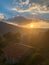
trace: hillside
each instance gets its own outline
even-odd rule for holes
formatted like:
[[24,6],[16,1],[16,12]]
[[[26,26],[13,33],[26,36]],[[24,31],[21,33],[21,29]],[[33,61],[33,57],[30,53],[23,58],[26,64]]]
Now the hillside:
[[0,22],[0,35],[3,34],[7,33],[8,32],[16,32],[18,29],[18,27],[8,24],[4,22]]
[[[36,29],[36,28],[29,29],[16,26],[15,26],[11,24],[10,24],[0,21],[0,35],[3,34],[7,33],[8,32],[15,32],[19,31],[24,34],[25,32],[26,34],[29,33],[33,32],[36,33],[34,32],[40,33],[41,32],[42,33],[47,31],[49,29],[39,28]],[[36,23],[36,20],[32,20],[35,21]],[[37,20],[37,22],[38,22],[38,21]]]
[[[49,62],[49,29],[45,29],[41,28],[40,30],[40,28],[36,29],[32,28],[34,29],[30,29],[22,28],[12,25],[2,22],[0,22],[0,35],[3,34],[3,37],[0,37],[0,41],[1,39],[0,44],[0,51],[1,49],[0,54],[1,52],[3,55],[4,56],[1,55],[2,58],[0,58],[1,59],[3,58],[4,59],[5,55],[3,53],[6,53],[8,60],[9,61],[5,61],[5,59],[4,62],[3,61],[2,59],[2,64],[3,63],[5,63],[6,64],[5,62],[13,63],[13,57],[14,59],[14,63],[16,62],[18,61],[15,61],[20,59],[20,63],[19,61],[18,65],[26,65],[28,62],[29,64],[28,65],[33,65],[31,64],[36,65],[36,64],[39,65],[37,64],[41,65],[39,64],[44,62],[46,65],[48,65],[46,63],[48,62],[49,64],[48,60]],[[2,53],[1,50],[2,52],[3,46],[4,48],[4,52]],[[44,65],[43,63],[42,65]],[[20,32],[17,32],[18,31]],[[35,63],[32,63],[33,62]]]

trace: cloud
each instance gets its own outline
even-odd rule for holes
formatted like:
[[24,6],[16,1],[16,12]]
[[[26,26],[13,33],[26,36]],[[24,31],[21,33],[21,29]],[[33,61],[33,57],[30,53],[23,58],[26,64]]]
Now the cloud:
[[29,4],[29,0],[27,0],[24,2],[21,0],[20,0],[21,4],[25,5],[23,4],[28,5]]
[[36,23],[36,27],[39,28],[37,27],[42,28],[49,28],[49,23],[45,21],[44,21],[40,20],[42,21]]
[[19,9],[16,7],[12,7],[14,8],[10,9],[21,13],[24,12],[31,12],[33,14],[38,14],[45,13],[49,13],[49,10],[46,5],[36,4],[38,3],[33,3],[28,5],[30,6],[26,9],[20,8]]
[[4,19],[5,18],[3,14],[0,14],[0,19]]
[[20,12],[29,12],[33,9],[32,8],[26,9],[27,10],[19,9],[19,10],[16,8],[12,8],[12,10]]
[[16,4],[19,2],[20,4],[25,5],[23,4],[28,5],[29,4],[29,0],[23,0],[25,1],[21,0],[14,0],[13,3]]

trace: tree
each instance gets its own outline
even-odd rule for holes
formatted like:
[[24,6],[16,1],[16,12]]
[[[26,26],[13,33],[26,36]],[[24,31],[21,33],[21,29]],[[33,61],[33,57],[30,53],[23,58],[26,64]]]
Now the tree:
[[21,59],[20,63],[16,64],[19,65],[43,65],[43,63],[45,60],[41,55],[37,54],[32,55],[31,53],[31,55],[24,57],[26,58]]

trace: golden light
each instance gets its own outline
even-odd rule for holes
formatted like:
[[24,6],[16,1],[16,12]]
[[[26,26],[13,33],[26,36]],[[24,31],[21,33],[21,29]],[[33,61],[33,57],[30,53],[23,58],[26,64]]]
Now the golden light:
[[28,27],[33,28],[34,26],[34,24],[32,23],[28,25],[30,26]]

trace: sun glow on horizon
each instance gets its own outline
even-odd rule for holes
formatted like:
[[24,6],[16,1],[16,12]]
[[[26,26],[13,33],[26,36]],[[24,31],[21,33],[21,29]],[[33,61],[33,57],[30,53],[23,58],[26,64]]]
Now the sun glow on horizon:
[[42,21],[38,22],[34,23],[36,22],[32,23],[31,23],[24,25],[17,24],[9,21],[8,22],[6,21],[5,23],[9,24],[20,27],[25,28],[31,29],[34,28],[49,28],[49,23]]
[[32,28],[34,27],[34,24],[32,22],[29,27]]

